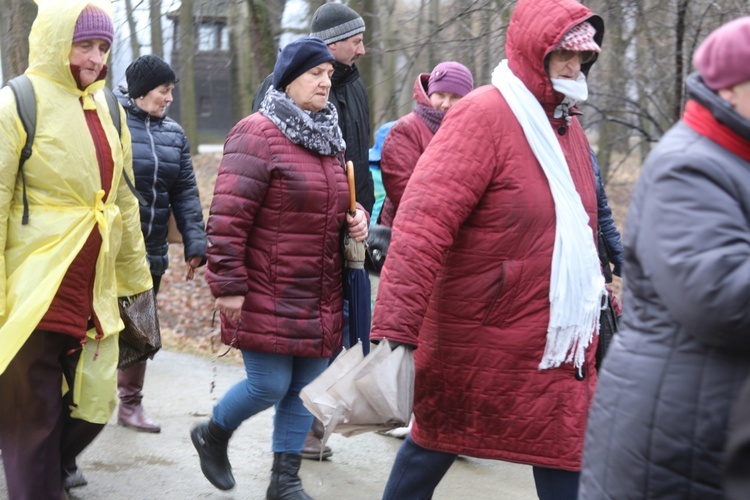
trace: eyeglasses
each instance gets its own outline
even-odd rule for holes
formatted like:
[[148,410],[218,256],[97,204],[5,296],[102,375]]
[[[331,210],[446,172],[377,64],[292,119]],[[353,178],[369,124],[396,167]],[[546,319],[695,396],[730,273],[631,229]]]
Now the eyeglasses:
[[579,57],[581,64],[585,64],[594,61],[597,55],[597,53],[593,51],[575,51],[564,49],[558,49],[551,52],[562,62],[567,62],[575,57]]

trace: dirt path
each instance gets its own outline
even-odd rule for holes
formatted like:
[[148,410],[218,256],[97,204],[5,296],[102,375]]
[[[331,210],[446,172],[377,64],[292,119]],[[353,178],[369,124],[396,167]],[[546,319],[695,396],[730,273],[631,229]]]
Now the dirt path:
[[[162,432],[158,434],[138,433],[118,426],[113,418],[100,436],[80,457],[79,466],[90,484],[70,491],[73,500],[101,500],[264,499],[271,468],[271,439],[273,410],[268,410],[245,422],[236,433],[230,444],[230,457],[237,482],[235,489],[226,493],[217,490],[206,481],[200,470],[197,455],[187,433],[194,424],[207,418],[214,403],[231,385],[244,376],[243,367],[233,360],[209,358],[163,350],[148,367],[144,405],[154,419],[162,424]],[[301,475],[306,491],[316,500],[378,500],[381,495],[401,440],[376,434],[365,434],[348,438],[333,434],[329,443],[334,450],[333,458],[322,463],[304,460]],[[475,500],[489,499],[524,500],[536,497],[530,467],[487,460],[460,459],[454,465],[436,492],[436,500],[470,499]],[[0,474],[0,499],[9,498],[5,489],[4,475]]]

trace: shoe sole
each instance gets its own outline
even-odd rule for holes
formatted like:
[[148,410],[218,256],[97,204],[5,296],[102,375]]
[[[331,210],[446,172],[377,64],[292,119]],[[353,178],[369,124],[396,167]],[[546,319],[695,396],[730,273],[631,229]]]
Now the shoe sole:
[[160,433],[161,429],[162,428],[147,428],[126,424],[125,422],[118,420],[118,424],[126,428],[132,429],[139,432],[152,433]]
[[304,452],[300,454],[303,459],[314,460],[325,460],[331,457],[332,457],[333,453],[332,451],[330,452],[323,452],[322,457],[320,453],[304,453]]

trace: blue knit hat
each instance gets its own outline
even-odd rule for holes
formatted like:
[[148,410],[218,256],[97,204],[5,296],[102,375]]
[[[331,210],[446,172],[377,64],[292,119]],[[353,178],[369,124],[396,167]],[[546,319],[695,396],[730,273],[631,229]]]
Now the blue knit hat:
[[315,67],[325,62],[333,62],[336,60],[329,50],[327,46],[321,39],[313,37],[305,37],[287,44],[280,53],[274,67],[272,84],[275,89],[283,92],[286,86],[298,77],[310,69]]

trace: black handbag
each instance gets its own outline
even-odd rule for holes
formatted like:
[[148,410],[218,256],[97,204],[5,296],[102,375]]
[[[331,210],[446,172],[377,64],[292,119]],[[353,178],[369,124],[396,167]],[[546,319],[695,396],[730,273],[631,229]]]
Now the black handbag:
[[119,357],[118,368],[122,369],[147,359],[153,359],[154,355],[162,347],[156,302],[153,290],[148,290],[131,297],[122,297],[118,299],[120,314],[125,327],[120,333],[119,340]]
[[604,358],[614,337],[618,330],[619,317],[615,314],[611,299],[607,295],[605,308],[601,311],[600,318],[600,326],[598,344],[596,354],[596,369],[600,369]]
[[366,262],[365,264],[367,269],[372,272],[379,275],[385,262],[391,238],[391,227],[378,224],[375,224],[370,228],[367,240]]

